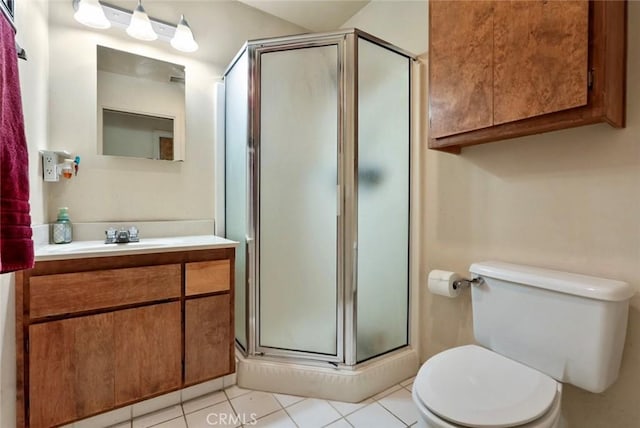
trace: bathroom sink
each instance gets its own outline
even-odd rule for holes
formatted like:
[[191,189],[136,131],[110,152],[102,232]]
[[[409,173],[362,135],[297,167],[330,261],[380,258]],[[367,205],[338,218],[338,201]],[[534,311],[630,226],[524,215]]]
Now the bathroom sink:
[[147,242],[143,241],[118,244],[106,244],[101,241],[78,241],[67,244],[50,245],[43,251],[49,254],[77,252],[81,253],[88,252],[116,251],[120,250],[164,247],[170,245],[168,242]]
[[168,251],[202,249],[223,248],[237,245],[237,243],[212,235],[196,235],[192,236],[166,237],[162,238],[144,238],[138,242],[134,242],[114,244],[106,244],[102,241],[75,241],[68,244],[52,244],[36,247],[36,260],[52,260],[59,259],[115,256],[121,254],[142,254],[146,252],[155,253]]
[[155,242],[155,239],[154,242],[143,241],[135,242],[124,243],[110,244],[103,244],[103,247],[113,247],[117,248],[120,247],[124,248],[129,247],[159,247],[171,245],[169,242]]

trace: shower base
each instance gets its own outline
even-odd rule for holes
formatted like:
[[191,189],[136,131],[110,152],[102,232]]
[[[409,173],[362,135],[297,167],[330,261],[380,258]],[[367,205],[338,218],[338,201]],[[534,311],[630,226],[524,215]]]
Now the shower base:
[[352,367],[332,367],[311,365],[299,362],[269,359],[262,357],[245,357],[242,352],[237,351],[237,385],[240,387],[277,393],[356,403],[376,394],[416,374],[419,367],[419,359],[416,349],[406,348]]

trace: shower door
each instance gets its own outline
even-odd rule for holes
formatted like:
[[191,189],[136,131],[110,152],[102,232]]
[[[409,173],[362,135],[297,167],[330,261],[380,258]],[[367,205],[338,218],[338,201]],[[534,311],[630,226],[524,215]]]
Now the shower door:
[[251,190],[248,184],[249,162],[247,148],[250,118],[249,109],[248,54],[245,50],[232,64],[225,77],[225,97],[224,101],[225,119],[225,174],[224,205],[225,209],[224,220],[224,231],[226,237],[239,242],[235,257],[234,286],[234,302],[235,308],[234,319],[236,340],[244,350],[248,350],[247,320],[248,316],[247,300],[249,296],[248,289],[248,272],[251,258],[246,256],[249,250],[248,240],[250,233],[249,225],[250,221],[249,203]]
[[410,63],[409,58],[363,38],[358,38],[357,110],[358,130],[356,149],[357,182],[355,188],[356,199],[357,236],[352,237],[357,244],[355,310],[356,352],[347,363],[359,363],[407,345],[408,339],[409,270],[410,132]]
[[256,351],[263,354],[321,359],[325,361],[342,361],[342,310],[338,300],[342,290],[341,267],[339,261],[341,204],[340,179],[338,171],[340,138],[338,129],[340,96],[339,59],[341,48],[339,43],[325,42],[314,45],[287,45],[274,48],[262,47],[257,49],[255,71],[258,72],[260,116],[256,123],[254,184],[258,190],[254,210],[257,215],[256,244]]

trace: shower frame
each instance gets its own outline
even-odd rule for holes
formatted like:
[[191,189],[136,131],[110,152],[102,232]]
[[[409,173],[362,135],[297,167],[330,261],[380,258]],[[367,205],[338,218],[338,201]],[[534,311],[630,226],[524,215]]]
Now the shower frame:
[[[224,72],[225,77],[246,52],[248,62],[249,80],[247,170],[248,174],[247,205],[247,228],[245,260],[246,312],[246,347],[236,339],[236,343],[245,356],[275,360],[297,361],[313,365],[353,368],[403,350],[412,345],[412,283],[415,277],[414,242],[413,233],[415,220],[411,210],[413,204],[415,180],[412,165],[414,153],[413,98],[415,56],[408,52],[372,35],[357,29],[247,41]],[[260,188],[261,96],[261,54],[265,53],[337,45],[338,85],[338,139],[338,181],[337,262],[336,355],[265,347],[259,344],[260,315],[259,294],[260,254],[259,249],[260,225]],[[356,346],[357,312],[358,208],[358,37],[407,58],[408,62],[409,99],[408,112],[409,148],[408,171],[408,225],[407,312],[406,344],[357,363]],[[223,213],[221,224],[224,231],[225,218]]]

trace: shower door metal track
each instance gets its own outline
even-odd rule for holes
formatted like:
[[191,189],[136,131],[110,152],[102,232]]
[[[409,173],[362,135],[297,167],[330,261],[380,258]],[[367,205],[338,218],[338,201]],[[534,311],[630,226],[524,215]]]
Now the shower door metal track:
[[[330,46],[337,46],[338,104],[338,124],[342,121],[344,93],[344,43],[346,35],[341,34],[312,38],[302,37],[298,40],[260,42],[254,45],[248,43],[250,81],[255,83],[250,89],[253,114],[249,131],[251,161],[249,170],[251,187],[258,190],[253,192],[250,203],[252,239],[252,250],[250,262],[252,266],[250,282],[253,286],[249,291],[249,312],[255,314],[248,324],[249,350],[250,354],[318,360],[336,363],[344,362],[344,321],[344,287],[342,253],[344,239],[342,213],[343,201],[339,201],[340,210],[337,214],[337,275],[336,280],[337,288],[336,322],[337,326],[336,355],[264,346],[260,344],[260,330],[261,310],[259,302],[260,284],[260,154],[261,131],[260,112],[261,94],[260,82],[261,70],[261,55],[265,53]],[[341,162],[344,142],[343,128],[339,125],[337,138],[338,152],[338,193],[339,197],[344,198]]]
[[[358,52],[357,41],[359,37],[413,60],[414,55],[360,30],[352,30],[260,40],[247,42],[231,63],[225,75],[243,53],[247,52],[249,65],[248,146],[248,233],[246,237],[246,279],[247,346],[241,348],[249,356],[261,356],[277,360],[281,358],[322,362],[327,362],[334,366],[356,366],[357,272],[357,244],[358,158],[357,154],[358,128],[358,78],[357,74]],[[260,147],[261,55],[265,53],[328,46],[338,46],[338,130],[337,141],[338,147],[337,172],[339,210],[337,214],[337,262],[336,355],[262,346],[259,342],[260,324],[259,294],[260,290]],[[408,292],[411,293],[411,272],[414,268],[411,264],[411,231],[414,225],[409,221],[409,253]],[[394,349],[361,362],[378,360],[384,354],[395,353],[409,346],[410,324],[407,333],[407,345]],[[412,130],[409,135],[409,161],[410,165],[414,136]],[[412,173],[409,167],[409,206],[411,206]],[[409,65],[409,81],[411,86],[413,79],[413,67]],[[409,115],[410,121],[412,117],[411,93],[410,98]],[[407,320],[412,318],[408,311]]]

